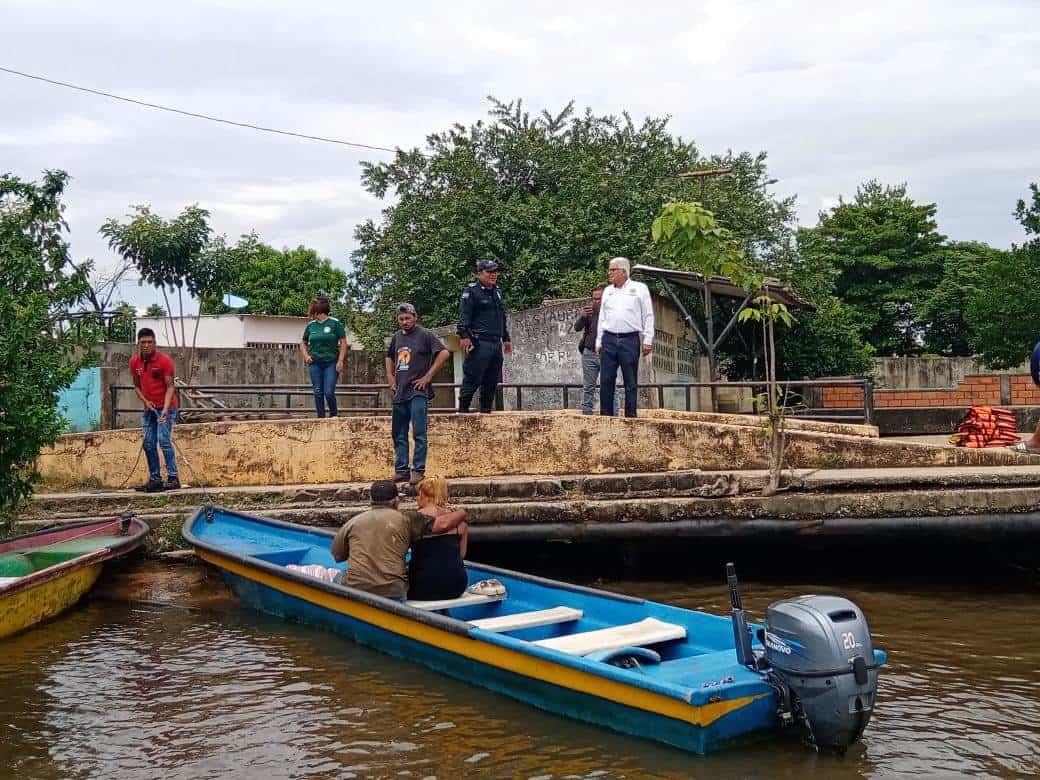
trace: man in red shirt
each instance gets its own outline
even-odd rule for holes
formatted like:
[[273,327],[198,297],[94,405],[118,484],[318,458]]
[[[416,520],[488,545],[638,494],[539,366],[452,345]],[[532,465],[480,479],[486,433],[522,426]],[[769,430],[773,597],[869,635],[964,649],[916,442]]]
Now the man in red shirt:
[[[136,489],[145,492],[158,492],[170,489],[179,489],[180,485],[172,440],[172,429],[177,413],[177,401],[174,383],[174,364],[171,358],[157,349],[154,331],[149,328],[142,328],[138,333],[138,353],[129,360],[129,367],[136,393],[144,405],[142,417],[143,445],[149,469],[149,481]],[[161,478],[158,448],[162,449],[167,469],[168,479],[164,484]]]

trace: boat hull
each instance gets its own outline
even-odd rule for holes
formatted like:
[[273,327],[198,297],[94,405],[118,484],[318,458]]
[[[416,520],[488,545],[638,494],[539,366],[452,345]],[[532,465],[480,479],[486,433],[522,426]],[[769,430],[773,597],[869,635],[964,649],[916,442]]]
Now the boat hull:
[[238,596],[246,603],[262,612],[331,630],[403,660],[420,663],[441,673],[512,697],[548,711],[638,737],[649,738],[700,754],[711,753],[771,732],[775,717],[775,697],[766,693],[696,705],[628,685],[577,669],[415,621],[372,606],[336,596],[325,589],[282,578],[211,551],[197,550],[201,558],[219,568]]
[[0,639],[17,633],[38,623],[56,616],[76,604],[93,586],[100,575],[103,567],[101,562],[66,572],[54,578],[24,589],[0,599]]
[[150,529],[146,523],[135,517],[119,518],[108,520],[73,523],[13,538],[0,543],[0,640],[60,614],[74,605],[91,589],[99,577],[106,561],[126,555],[142,544]]

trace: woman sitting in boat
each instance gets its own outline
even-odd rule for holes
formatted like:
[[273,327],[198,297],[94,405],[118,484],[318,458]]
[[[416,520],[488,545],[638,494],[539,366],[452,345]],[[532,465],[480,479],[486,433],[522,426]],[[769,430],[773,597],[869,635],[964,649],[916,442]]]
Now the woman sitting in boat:
[[445,533],[425,534],[412,544],[408,578],[409,583],[408,598],[412,600],[432,600],[453,599],[459,597],[467,589],[468,578],[463,561],[467,549],[468,529],[465,510],[453,508],[448,503],[448,484],[446,479],[440,476],[428,476],[419,484],[418,497],[419,514],[429,521],[428,526],[447,515],[459,514],[458,524]]

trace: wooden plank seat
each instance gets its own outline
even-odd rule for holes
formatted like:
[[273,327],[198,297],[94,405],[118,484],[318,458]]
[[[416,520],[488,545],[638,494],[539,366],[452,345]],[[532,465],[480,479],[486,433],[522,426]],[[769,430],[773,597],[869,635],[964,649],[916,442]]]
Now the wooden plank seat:
[[499,602],[506,599],[506,593],[493,596],[466,593],[455,599],[423,601],[410,600],[404,603],[419,609],[436,611],[447,609]]
[[469,621],[471,625],[481,629],[493,632],[507,632],[580,620],[583,616],[583,611],[575,608],[561,606],[553,608],[524,612]]
[[531,644],[571,654],[584,656],[594,653],[628,647],[637,647],[686,638],[686,630],[683,626],[667,623],[651,617],[634,623],[535,641]]
[[9,584],[16,582],[23,578],[19,577],[0,577],[0,587],[3,587]]

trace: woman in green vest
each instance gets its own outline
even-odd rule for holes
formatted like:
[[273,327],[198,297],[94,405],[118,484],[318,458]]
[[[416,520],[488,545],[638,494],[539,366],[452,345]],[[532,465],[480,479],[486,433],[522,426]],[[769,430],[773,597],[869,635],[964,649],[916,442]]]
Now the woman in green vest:
[[342,323],[330,314],[330,301],[326,298],[316,298],[311,303],[309,314],[314,318],[307,324],[303,333],[300,349],[308,369],[314,393],[315,405],[318,418],[325,418],[327,406],[329,417],[337,417],[337,406],[335,393],[339,375],[343,371],[347,346],[345,329]]

